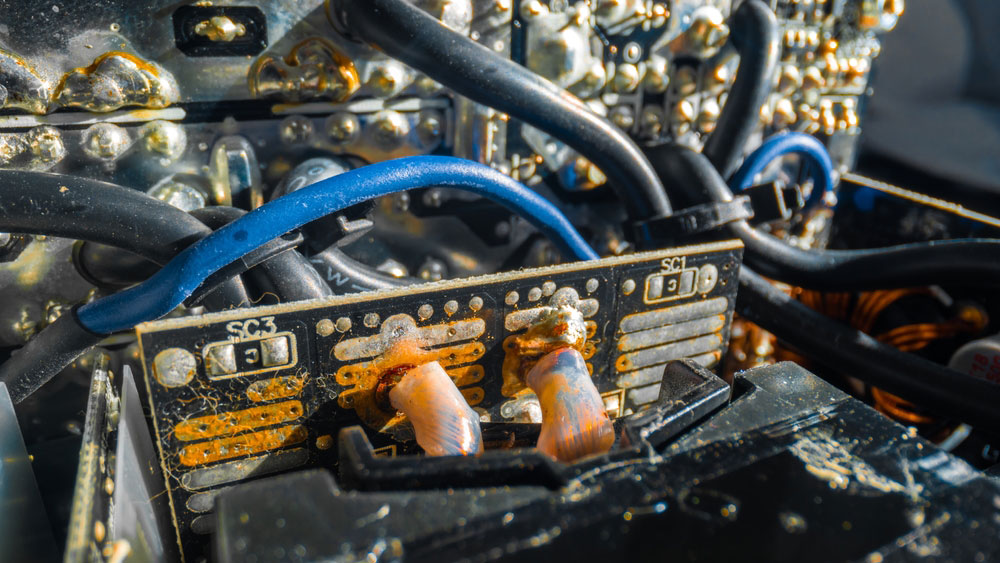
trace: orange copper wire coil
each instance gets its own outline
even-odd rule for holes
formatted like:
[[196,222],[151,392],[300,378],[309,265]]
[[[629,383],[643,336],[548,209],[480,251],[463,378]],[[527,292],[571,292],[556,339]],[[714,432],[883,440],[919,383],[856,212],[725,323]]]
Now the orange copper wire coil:
[[[845,293],[826,293],[797,289],[794,293],[802,303],[832,318],[844,320],[861,331],[870,334],[882,313],[889,307],[903,298],[915,295],[926,295],[931,292],[926,288],[903,288],[899,289],[862,292],[855,297]],[[939,323],[918,323],[897,327],[877,336],[878,340],[905,352],[914,352],[925,348],[936,340],[953,337],[974,328],[967,318]],[[936,420],[919,412],[916,405],[883,390],[872,387],[871,393],[874,404],[877,410],[899,421],[910,424],[930,424]]]
[[896,420],[916,425],[930,424],[936,420],[933,418],[914,411],[915,405],[901,398],[886,392],[878,388],[872,387],[871,392],[875,405],[876,409],[886,415]]

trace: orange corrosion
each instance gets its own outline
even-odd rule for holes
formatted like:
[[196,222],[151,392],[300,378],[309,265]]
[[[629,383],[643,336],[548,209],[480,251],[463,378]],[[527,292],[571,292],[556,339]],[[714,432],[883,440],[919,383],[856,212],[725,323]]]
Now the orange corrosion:
[[176,439],[183,441],[190,441],[210,438],[223,435],[231,435],[266,426],[292,421],[303,415],[303,408],[300,401],[295,400],[263,406],[189,419],[179,423],[173,428]]
[[542,411],[542,426],[537,446],[542,452],[560,461],[570,462],[585,456],[609,451],[614,443],[614,433],[611,421],[599,392],[593,383],[583,356],[575,348],[561,348],[542,357],[527,375],[526,382],[538,397]]
[[180,462],[186,466],[195,466],[262,452],[305,441],[308,435],[305,427],[298,425],[292,425],[274,429],[270,429],[241,435],[188,445],[183,448],[180,455]]
[[409,370],[388,393],[392,407],[404,413],[409,419],[413,426],[417,442],[428,455],[472,455],[482,451],[482,438],[478,414],[469,405],[448,374],[438,362],[430,362]]
[[295,396],[302,390],[305,380],[305,376],[285,376],[257,381],[249,385],[246,392],[249,399],[254,402],[265,402]]

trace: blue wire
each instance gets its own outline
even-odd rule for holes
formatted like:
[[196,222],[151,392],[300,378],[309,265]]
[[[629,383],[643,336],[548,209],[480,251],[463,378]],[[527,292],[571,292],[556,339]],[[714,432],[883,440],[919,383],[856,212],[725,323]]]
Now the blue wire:
[[77,310],[77,318],[84,328],[98,334],[106,334],[129,329],[140,323],[160,318],[175,309],[210,275],[269,241],[316,219],[370,199],[412,189],[438,187],[461,189],[497,201],[526,219],[548,237],[565,253],[581,261],[600,258],[562,213],[552,204],[520,183],[489,167],[462,159],[436,156],[419,156],[399,159],[373,164],[317,182],[271,202],[245,215],[186,249],[148,280],[134,287],[87,304]]
[[775,159],[788,154],[798,154],[808,159],[814,165],[807,167],[814,184],[808,203],[811,205],[817,203],[825,193],[834,192],[833,165],[825,146],[817,139],[810,135],[795,132],[775,135],[767,139],[752,153],[744,161],[729,183],[734,192],[739,192],[753,185],[756,176],[762,172]]

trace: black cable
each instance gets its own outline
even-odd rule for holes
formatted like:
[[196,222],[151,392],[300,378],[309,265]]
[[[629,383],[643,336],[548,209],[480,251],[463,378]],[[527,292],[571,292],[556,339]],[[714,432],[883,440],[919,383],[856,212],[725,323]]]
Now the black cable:
[[[727,228],[732,235],[742,240],[745,246],[745,262],[762,275],[794,285],[821,291],[856,291],[943,284],[994,286],[1000,284],[1000,239],[966,239],[909,244],[868,250],[804,250],[754,228],[745,219],[728,224]],[[727,202],[733,200],[733,193],[706,157],[689,149],[670,144],[647,148],[658,174],[672,185],[689,191],[688,195],[701,201]]]
[[0,170],[0,231],[60,237],[95,242],[126,250],[162,265],[182,250],[211,231],[194,218],[166,203],[135,190],[91,179],[41,172]]
[[772,88],[779,56],[780,38],[779,28],[774,12],[762,0],[746,0],[739,5],[731,19],[729,40],[740,55],[738,71],[714,130],[707,140],[702,151],[724,178],[729,178],[737,169],[742,152],[759,121],[760,110]]
[[783,342],[832,370],[855,377],[948,417],[988,429],[1000,429],[1000,386],[959,373],[915,355],[906,353],[881,343],[860,331],[831,319],[805,306],[770,284],[767,280],[744,266],[740,274],[740,285],[736,310],[744,317],[774,334]]
[[384,273],[349,257],[335,246],[331,247],[310,257],[310,261],[326,280],[332,290],[337,294],[353,293],[378,289],[388,289],[421,283],[425,281],[417,278],[397,278]]
[[5,383],[15,405],[26,398],[88,350],[100,342],[105,337],[88,331],[77,321],[74,311],[61,316],[35,336],[22,348],[13,352],[10,358],[0,366],[0,382]]
[[[289,249],[266,260],[248,272],[265,290],[275,293],[281,302],[289,302],[329,297],[334,295],[330,288],[309,261],[295,249]],[[246,211],[238,208],[237,207],[208,207],[191,211],[191,215],[212,229],[217,229],[245,215]]]
[[619,194],[634,221],[666,216],[671,213],[671,206],[661,183],[643,153],[629,137],[606,119],[592,112],[577,98],[531,71],[450,29],[425,12],[404,0],[330,0],[329,9],[334,24],[430,77],[461,95],[519,119],[562,141],[599,167]]
[[[88,241],[84,247],[100,251],[93,242],[130,252],[110,251],[125,263],[136,264],[138,256],[163,265],[179,252],[211,231],[195,219],[168,204],[138,191],[91,179],[41,172],[9,170],[0,170],[0,231],[59,237]],[[239,305],[246,301],[246,294],[233,282],[224,285],[205,298],[205,305],[218,309]],[[83,272],[92,281],[96,281],[90,272]],[[115,260],[109,259],[102,264],[113,264]]]
[[[922,358],[902,352],[879,342],[861,332],[814,311],[777,289],[745,264],[741,270],[737,310],[744,317],[776,335],[780,340],[813,359],[841,373],[846,373],[914,402],[931,407],[942,414],[975,424],[996,428],[1000,422],[1000,410],[995,407],[1000,399],[1000,387],[961,374]],[[666,146],[657,147],[655,165],[666,180],[689,189],[692,197],[716,201],[728,201],[733,195],[704,155],[682,147]],[[877,280],[883,269],[869,264],[873,269],[863,280]],[[863,251],[866,260],[873,260],[883,251]],[[798,253],[821,256],[832,252],[794,250]],[[746,227],[737,232],[754,231],[745,221],[739,221]],[[860,251],[836,252],[840,257],[855,254]],[[906,285],[921,285],[919,279]],[[748,257],[754,246],[747,244]],[[770,237],[783,246],[788,245]]]

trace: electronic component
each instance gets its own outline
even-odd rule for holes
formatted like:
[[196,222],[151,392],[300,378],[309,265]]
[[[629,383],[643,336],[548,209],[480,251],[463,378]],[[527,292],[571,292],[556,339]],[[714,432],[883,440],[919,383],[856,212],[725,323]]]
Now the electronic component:
[[[402,366],[438,361],[483,422],[541,422],[545,410],[522,377],[538,358],[513,344],[555,308],[577,311],[586,339],[580,352],[608,417],[615,418],[630,414],[657,400],[664,364],[685,357],[710,367],[718,363],[727,340],[741,245],[729,242],[646,253],[339,298],[146,323],[137,328],[158,443],[182,544],[188,553],[197,552],[211,521],[212,498],[233,483],[262,474],[337,464],[336,435],[341,428],[361,423],[377,450],[390,455],[414,452],[413,429],[405,416],[385,404],[384,387]],[[557,339],[568,329],[558,322],[550,325]],[[399,345],[417,344],[400,352]]]
[[[997,522],[977,499],[1000,496],[1000,488],[919,436],[995,472],[997,454],[999,301],[984,288],[1000,277],[995,202],[945,193],[939,200],[852,174],[870,79],[883,39],[903,13],[903,0],[287,0],[228,2],[6,2],[0,4],[0,414],[4,422],[0,471],[20,484],[1,492],[14,512],[0,559],[47,558],[55,545],[69,562],[281,560],[722,559],[802,560],[806,555],[874,561],[909,557],[986,560]],[[831,387],[791,363],[733,373],[789,357],[825,375]]]
[[[783,363],[746,372],[738,377],[734,401],[657,455],[564,469],[543,485],[544,481],[466,482],[444,494],[399,483],[381,490],[320,470],[262,480],[235,488],[220,495],[216,549],[220,561],[240,561],[252,552],[261,562],[283,560],[275,553],[304,553],[310,559],[383,557],[413,561],[471,558],[511,561],[539,558],[571,558],[585,560],[716,560],[745,558],[747,550],[767,561],[799,561],[810,558],[849,561],[890,561],[929,557],[947,560],[973,560],[991,553],[998,526],[993,507],[981,502],[1000,491],[994,481],[794,364]],[[271,523],[286,522],[281,530]]]

